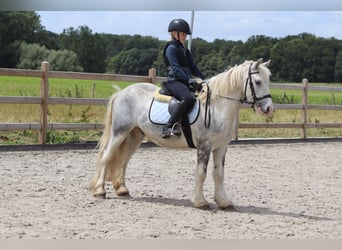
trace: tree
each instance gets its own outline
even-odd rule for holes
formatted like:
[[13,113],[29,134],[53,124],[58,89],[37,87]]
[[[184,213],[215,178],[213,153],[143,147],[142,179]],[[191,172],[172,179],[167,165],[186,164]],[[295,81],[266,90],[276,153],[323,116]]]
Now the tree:
[[77,55],[74,52],[66,50],[48,50],[45,46],[41,46],[38,44],[28,44],[23,41],[20,45],[20,60],[17,66],[18,68],[31,69],[40,69],[42,61],[48,61],[50,66],[50,70],[61,71],[80,71],[84,70],[80,67]]
[[48,61],[50,65],[50,70],[59,71],[69,71],[78,72],[83,71],[83,69],[79,64],[78,56],[75,52],[66,50],[61,50],[55,51],[57,50],[51,50],[48,57]]
[[230,63],[230,60],[229,55],[236,43],[237,42],[228,41],[217,39],[212,43],[208,43],[207,46],[208,48],[203,51],[207,51],[208,53],[204,55],[202,55],[201,59],[198,63],[199,67],[206,77],[210,77],[222,72],[227,69]]
[[121,74],[140,75],[148,75],[148,69],[152,67],[153,63],[157,58],[159,51],[158,49],[145,49],[139,50],[134,48],[129,50],[121,52],[117,55],[111,58],[108,64],[107,71],[111,73]]
[[342,51],[339,51],[336,57],[335,70],[334,76],[334,80],[338,82],[342,82]]
[[305,69],[304,76],[312,81],[319,82],[330,82],[334,81],[335,69],[336,59],[338,47],[339,47],[337,43],[335,43],[334,39],[326,39],[318,37],[313,36],[307,37],[302,42],[306,44],[307,50],[304,58],[305,64]]
[[241,42],[237,43],[231,51],[229,55],[231,64],[233,65],[242,63],[246,60],[257,60],[258,58],[262,58],[266,60],[270,59],[271,55],[271,50],[274,45],[277,41],[277,39],[276,39],[262,35],[258,35],[256,36],[252,36],[244,43]]
[[233,65],[242,63],[243,62],[246,60],[246,55],[244,50],[245,50],[243,46],[243,42],[242,41],[238,41],[235,45],[231,50],[229,53],[228,57],[229,59],[229,65],[233,66]]
[[71,28],[64,30],[61,36],[60,41],[60,45],[61,49],[65,49],[73,51],[78,55],[81,66],[86,72],[92,72],[101,73],[105,72],[106,66],[105,62],[106,54],[105,45],[100,35],[96,33],[93,35],[91,30],[86,26],[81,26],[77,29]]
[[214,51],[219,54],[220,57],[224,64],[224,69],[225,69],[230,65],[231,65],[230,57],[229,56],[232,50],[235,46],[239,44],[239,42],[229,41],[224,40],[220,39],[215,39],[212,44],[213,48]]
[[272,69],[272,76],[274,80],[281,81],[291,81],[300,82],[303,77],[304,61],[304,56],[305,48],[302,43],[300,38],[295,38],[291,40],[284,40],[280,41],[274,45],[271,51]]
[[192,46],[191,50],[194,60],[197,64],[201,61],[203,56],[210,54],[212,52],[212,48],[210,47],[208,42],[204,40],[199,38],[196,38],[192,40]]
[[0,39],[2,44],[8,44],[12,43],[16,41],[24,41],[28,43],[32,43],[35,42],[35,36],[36,32],[43,30],[43,27],[41,26],[39,16],[34,12],[10,12],[6,11],[4,12],[0,12],[0,35],[1,33]]
[[167,76],[167,68],[164,61],[163,53],[163,49],[160,49],[157,56],[156,60],[153,61],[152,67],[156,69],[157,71],[157,75],[160,76]]
[[41,62],[44,61],[48,60],[49,52],[45,47],[46,46],[41,46],[37,44],[28,44],[24,42],[20,44],[20,57],[19,62],[17,66],[18,68],[29,69],[40,69],[41,65]]
[[225,65],[224,59],[219,52],[215,54],[210,54],[203,56],[201,61],[198,65],[204,75],[208,78],[209,78],[219,73],[224,71],[227,67],[227,65]]
[[36,32],[35,43],[36,43],[46,47],[48,49],[52,49],[57,50],[60,48],[59,45],[59,35],[53,32],[44,30],[43,30]]
[[19,49],[18,42],[23,41],[27,43],[31,43],[35,42],[36,38],[36,33],[44,29],[41,25],[39,17],[35,12],[10,12],[6,11],[2,12],[0,10],[0,48],[1,46],[0,55],[0,67],[15,67],[19,59],[19,55],[18,51]]

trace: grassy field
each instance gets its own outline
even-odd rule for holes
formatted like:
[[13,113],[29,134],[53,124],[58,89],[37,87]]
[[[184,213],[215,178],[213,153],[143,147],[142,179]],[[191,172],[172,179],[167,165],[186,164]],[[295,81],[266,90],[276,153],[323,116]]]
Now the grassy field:
[[[49,96],[58,97],[97,98],[108,98],[120,88],[123,88],[131,84],[126,82],[100,81],[66,79],[49,79]],[[50,105],[49,110],[48,123],[103,123],[106,106],[66,105]],[[40,79],[31,77],[14,77],[0,76],[0,96],[39,96],[40,86]],[[39,105],[0,104],[0,123],[11,123],[30,122],[34,123],[39,122]],[[273,123],[286,122],[297,123],[301,121],[300,110],[277,110],[272,117],[268,118],[261,116],[255,115],[251,109],[242,109],[240,115],[240,122],[268,122]],[[48,136],[49,143],[58,143],[88,141],[97,141],[102,131],[49,131]],[[300,137],[301,130],[297,129],[239,129],[239,138],[249,137],[250,138],[289,138]],[[37,132],[31,131],[14,131],[12,132],[0,131],[0,144],[26,143],[37,143]],[[329,104],[342,105],[342,92],[337,93],[318,91],[309,91],[309,103],[314,104]],[[324,111],[310,110],[308,116],[309,122],[316,123],[332,123],[337,122],[342,123],[342,111]],[[271,89],[271,93],[273,97],[274,103],[301,103],[302,91],[292,90]],[[331,137],[342,136],[342,129],[308,129],[308,137]],[[329,84],[329,86],[335,86],[342,87],[342,84]],[[325,84],[317,84],[316,85],[322,86]]]

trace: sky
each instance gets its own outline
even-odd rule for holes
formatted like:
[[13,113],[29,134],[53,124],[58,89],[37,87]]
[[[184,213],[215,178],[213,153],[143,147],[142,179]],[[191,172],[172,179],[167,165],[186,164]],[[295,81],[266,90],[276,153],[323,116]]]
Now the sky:
[[[216,39],[221,39],[237,41],[245,41],[250,37],[254,35],[263,35],[275,38],[281,38],[291,35],[297,35],[304,32],[313,34],[319,37],[329,38],[334,37],[338,39],[342,39],[342,11],[194,11],[193,38],[201,38],[210,42]],[[91,29],[93,33],[123,34],[149,36],[155,37],[161,40],[169,40],[169,35],[167,29],[169,22],[175,18],[183,18],[191,24],[192,11],[35,11],[40,15],[41,23],[48,30],[57,33],[62,33],[63,30],[71,27],[76,28],[85,25]]]

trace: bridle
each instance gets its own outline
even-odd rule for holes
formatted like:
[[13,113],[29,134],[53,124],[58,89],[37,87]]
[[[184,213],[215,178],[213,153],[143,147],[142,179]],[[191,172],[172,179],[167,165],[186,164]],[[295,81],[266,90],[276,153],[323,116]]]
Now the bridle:
[[[272,98],[273,97],[269,94],[265,95],[261,97],[257,97],[253,83],[252,76],[254,74],[258,74],[259,72],[260,71],[256,71],[252,72],[252,64],[250,64],[249,67],[248,74],[248,78],[247,78],[245,83],[244,98],[240,99],[230,98],[232,97],[223,96],[219,95],[219,97],[224,98],[230,100],[238,101],[242,103],[249,104],[253,107],[258,103],[258,101],[268,98]],[[247,88],[249,85],[253,99],[253,101],[248,101],[247,94]]]
[[[252,75],[254,74],[258,74],[259,72],[260,71],[256,71],[252,72],[252,64],[249,64],[248,76],[245,83],[244,98],[240,99],[237,99],[226,96],[221,96],[219,93],[219,97],[222,98],[230,100],[237,101],[242,102],[240,103],[250,104],[253,109],[254,109],[257,104],[258,107],[258,102],[261,100],[268,98],[272,98],[271,94],[268,94],[261,97],[257,97],[253,83]],[[210,100],[211,92],[209,88],[209,84],[208,86],[207,84],[206,108],[205,106],[205,127],[208,128],[210,127]],[[253,99],[253,101],[248,101],[247,94],[247,88],[249,85]]]
[[[256,71],[252,72],[251,68],[252,64],[251,63],[249,67],[248,78],[246,79],[245,90],[244,99],[242,100],[238,100],[242,103],[250,104],[253,108],[258,102],[259,101],[268,98],[272,98],[271,94],[268,94],[261,97],[257,97],[256,94],[254,87],[252,77],[250,77],[254,74],[258,74],[259,72],[260,71]],[[251,102],[247,100],[247,85],[249,85],[253,99],[253,101]]]

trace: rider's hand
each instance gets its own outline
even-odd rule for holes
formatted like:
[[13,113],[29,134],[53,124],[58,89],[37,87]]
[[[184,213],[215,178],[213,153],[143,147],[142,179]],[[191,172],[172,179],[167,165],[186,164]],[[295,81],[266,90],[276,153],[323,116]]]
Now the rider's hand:
[[201,91],[202,89],[202,84],[196,83],[198,82],[194,79],[189,79],[188,85],[189,85],[190,90],[195,91]]

